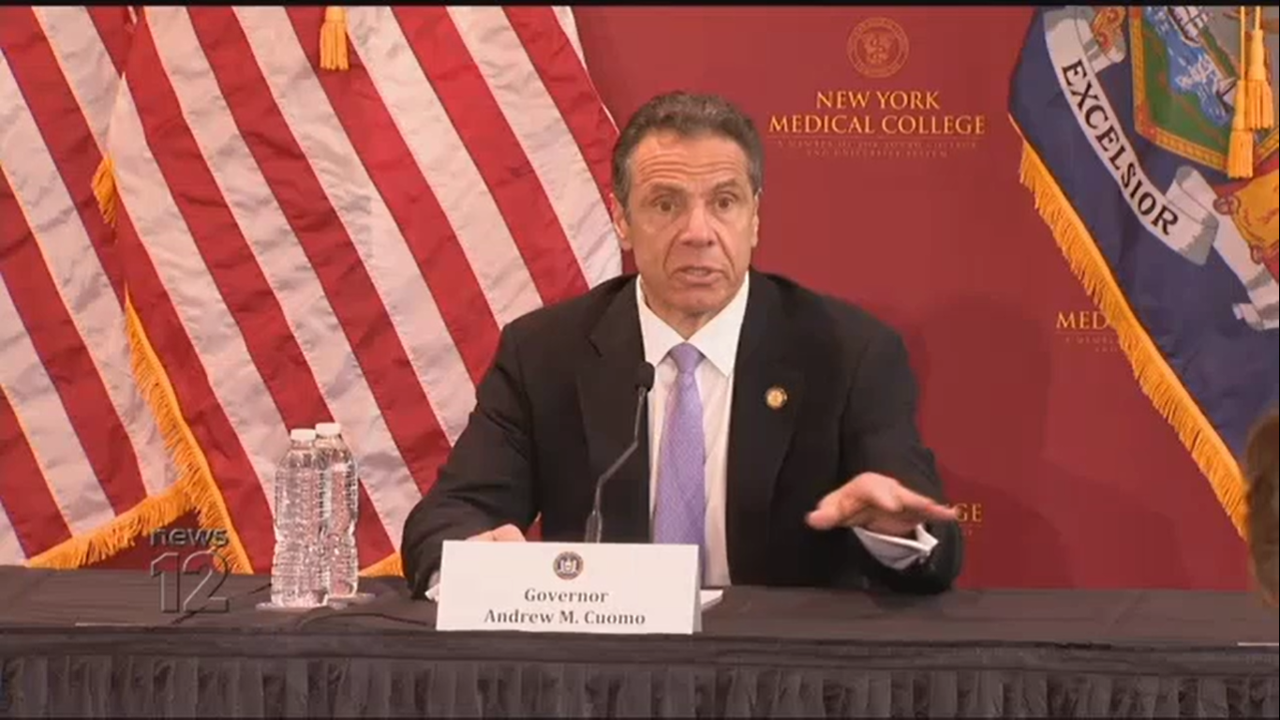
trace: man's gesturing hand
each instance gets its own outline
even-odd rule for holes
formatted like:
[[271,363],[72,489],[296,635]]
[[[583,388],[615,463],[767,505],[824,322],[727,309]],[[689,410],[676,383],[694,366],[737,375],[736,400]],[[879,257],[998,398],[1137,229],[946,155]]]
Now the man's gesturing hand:
[[497,528],[480,533],[467,538],[468,541],[509,542],[524,542],[525,538],[520,530],[514,524],[506,524]]
[[928,521],[945,521],[958,519],[955,509],[946,507],[929,498],[909,490],[893,478],[875,473],[862,473],[824,497],[806,518],[809,525],[816,529],[825,530],[840,526],[861,527],[869,531],[897,537],[912,537],[916,527]]

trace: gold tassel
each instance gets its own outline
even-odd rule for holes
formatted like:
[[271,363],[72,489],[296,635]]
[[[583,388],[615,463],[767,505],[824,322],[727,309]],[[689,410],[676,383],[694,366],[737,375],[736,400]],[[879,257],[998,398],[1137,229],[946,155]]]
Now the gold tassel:
[[1255,12],[1253,28],[1248,32],[1248,63],[1245,75],[1246,103],[1246,126],[1252,130],[1263,130],[1271,128],[1275,123],[1273,94],[1266,67],[1266,50],[1261,22],[1262,18],[1262,6],[1257,6]]
[[92,189],[104,220],[107,224],[114,227],[116,218],[116,208],[118,193],[114,176],[114,168],[112,160],[108,156],[104,156],[92,179]]
[[1252,176],[1253,162],[1253,133],[1249,128],[1246,120],[1248,111],[1248,83],[1245,77],[1245,69],[1247,62],[1246,27],[1247,23],[1246,8],[1240,5],[1240,41],[1241,57],[1239,62],[1234,102],[1234,111],[1227,160],[1227,175],[1231,178],[1248,178]]
[[349,70],[349,64],[346,31],[347,30],[345,9],[339,6],[327,6],[325,12],[325,18],[321,28],[320,51],[320,65],[323,70]]
[[1227,166],[1227,175],[1231,178],[1251,178],[1253,169],[1254,139],[1252,130],[1248,129],[1245,120],[1245,107],[1239,95],[1243,88],[1238,88],[1230,138]]

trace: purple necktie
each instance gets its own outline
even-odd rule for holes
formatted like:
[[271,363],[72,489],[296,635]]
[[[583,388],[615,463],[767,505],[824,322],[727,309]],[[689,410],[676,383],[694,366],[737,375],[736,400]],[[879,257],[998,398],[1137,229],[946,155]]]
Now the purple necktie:
[[704,437],[702,404],[695,379],[695,371],[704,357],[697,348],[686,342],[672,348],[669,353],[678,368],[678,374],[669,396],[666,418],[661,440],[654,519],[654,542],[703,546],[705,534],[705,465],[706,453]]

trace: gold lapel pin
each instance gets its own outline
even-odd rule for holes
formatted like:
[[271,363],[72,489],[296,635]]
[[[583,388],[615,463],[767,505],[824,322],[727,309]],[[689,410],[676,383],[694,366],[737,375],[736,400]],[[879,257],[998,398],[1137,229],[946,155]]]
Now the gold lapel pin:
[[773,386],[766,391],[765,396],[766,403],[771,409],[776,410],[781,409],[786,403],[788,399],[786,391],[782,388],[778,386]]

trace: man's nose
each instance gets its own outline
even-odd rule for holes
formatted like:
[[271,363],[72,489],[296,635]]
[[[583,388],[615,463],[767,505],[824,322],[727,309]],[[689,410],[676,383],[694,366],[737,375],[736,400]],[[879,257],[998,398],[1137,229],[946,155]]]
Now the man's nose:
[[688,220],[680,237],[680,241],[687,244],[700,245],[711,244],[714,240],[714,232],[711,214],[708,209],[700,204],[695,204],[690,213]]

